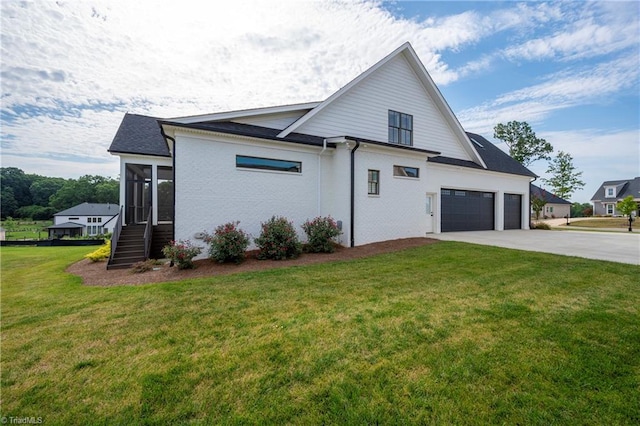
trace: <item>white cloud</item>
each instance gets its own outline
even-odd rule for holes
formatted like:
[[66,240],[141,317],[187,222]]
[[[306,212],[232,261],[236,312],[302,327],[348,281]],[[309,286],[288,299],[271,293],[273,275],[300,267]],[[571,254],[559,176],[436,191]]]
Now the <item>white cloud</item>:
[[[640,134],[638,130],[634,130],[603,132],[596,129],[583,129],[585,130],[569,131],[542,132],[538,135],[553,144],[555,152],[563,151],[571,154],[577,171],[583,171],[581,178],[585,183],[585,187],[574,194],[571,200],[581,202],[588,202],[603,182],[608,180],[627,179],[637,177],[640,172]],[[551,177],[546,174],[547,164],[543,161],[537,161],[530,169],[543,178]]]
[[593,67],[576,69],[570,68],[544,77],[545,82],[499,95],[495,100],[459,112],[458,117],[466,129],[482,133],[486,133],[492,130],[496,123],[515,120],[533,123],[540,122],[555,111],[585,104],[606,104],[611,96],[629,89],[638,88],[640,74],[637,58],[624,56]]
[[[558,30],[553,34],[528,40],[520,44],[511,46],[503,50],[503,54],[507,59],[532,61],[553,58],[558,58],[565,61],[604,55],[636,47],[640,28],[640,21],[638,17],[638,7],[636,2],[599,2],[588,3],[582,8],[565,13],[570,20],[568,25]],[[573,6],[570,2],[568,8]]]

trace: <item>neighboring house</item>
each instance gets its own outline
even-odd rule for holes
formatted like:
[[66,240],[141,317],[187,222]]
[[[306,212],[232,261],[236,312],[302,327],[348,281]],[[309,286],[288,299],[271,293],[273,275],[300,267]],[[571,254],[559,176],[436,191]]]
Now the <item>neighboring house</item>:
[[119,206],[114,204],[110,204],[88,203],[86,202],[54,214],[54,224],[48,227],[49,233],[49,238],[73,237],[84,236],[93,236],[102,235],[113,231],[119,211]]
[[[563,199],[546,190],[539,187],[531,183],[530,188],[530,197],[533,198],[534,196],[547,202],[540,213],[541,218],[563,218],[571,215],[571,202]],[[535,217],[535,213],[532,209],[532,217]]]
[[6,240],[6,232],[4,228],[0,227],[0,241],[2,241]]
[[125,212],[123,225],[144,223],[150,212],[153,226],[163,222],[172,223],[174,239],[199,239],[203,231],[212,231],[219,224],[240,220],[240,227],[256,238],[260,233],[262,223],[274,215],[283,216],[294,222],[301,236],[304,220],[331,215],[342,227],[341,244],[351,246],[450,231],[481,230],[529,229],[529,183],[537,176],[480,135],[465,132],[411,46],[406,43],[322,102],[279,106],[168,119],[126,114],[108,151],[120,157],[120,201]]
[[604,215],[615,216],[621,215],[617,211],[616,206],[617,202],[621,201],[629,195],[633,196],[634,200],[640,205],[640,177],[636,177],[632,179],[609,181],[604,182],[592,197],[590,201],[593,203],[593,215],[598,216]]

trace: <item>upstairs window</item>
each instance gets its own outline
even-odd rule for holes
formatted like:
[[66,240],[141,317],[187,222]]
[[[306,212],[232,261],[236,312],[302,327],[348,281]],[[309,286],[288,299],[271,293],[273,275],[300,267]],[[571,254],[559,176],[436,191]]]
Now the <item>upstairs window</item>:
[[413,117],[411,115],[389,110],[388,113],[388,127],[389,143],[406,145],[411,146],[413,145],[412,133],[413,127]]
[[611,197],[615,197],[615,191],[613,187],[607,187],[606,190],[606,197],[611,198]]

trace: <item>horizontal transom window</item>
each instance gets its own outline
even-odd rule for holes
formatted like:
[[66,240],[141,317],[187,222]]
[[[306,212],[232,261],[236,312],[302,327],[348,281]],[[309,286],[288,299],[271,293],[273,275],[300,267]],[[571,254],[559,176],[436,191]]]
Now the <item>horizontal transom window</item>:
[[415,178],[419,178],[419,169],[420,168],[395,165],[393,167],[393,172],[394,176],[405,177]]
[[301,173],[301,169],[302,163],[297,161],[290,161],[286,160],[257,157],[236,155],[236,167],[241,168],[255,169],[276,171],[297,173]]

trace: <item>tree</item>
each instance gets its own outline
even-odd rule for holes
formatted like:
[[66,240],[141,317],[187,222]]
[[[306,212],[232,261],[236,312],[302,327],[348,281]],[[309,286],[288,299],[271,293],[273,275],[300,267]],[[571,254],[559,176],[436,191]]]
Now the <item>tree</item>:
[[550,162],[548,167],[547,172],[553,176],[549,179],[542,179],[551,186],[555,195],[564,199],[568,199],[577,190],[584,187],[585,183],[579,179],[582,173],[577,171],[573,164],[573,159],[571,155],[562,151],[560,151],[556,157]]
[[15,213],[19,207],[14,195],[13,188],[6,186],[2,186],[0,193],[0,214],[2,218],[4,218],[15,215]]
[[540,198],[534,195],[532,195],[531,200],[531,206],[534,211],[536,216],[536,220],[539,220],[539,217],[540,213],[544,207],[547,203],[543,198]]
[[65,180],[61,178],[53,178],[40,176],[36,176],[30,188],[33,204],[36,205],[45,207],[49,206],[50,197],[56,193],[64,184]]
[[638,203],[634,200],[633,196],[629,195],[621,201],[616,204],[616,209],[625,216],[628,216],[629,223],[629,227],[628,229],[630,233],[632,231],[633,213],[638,210]]
[[588,203],[582,203],[576,202],[571,204],[571,212],[570,217],[587,217],[592,216],[593,212],[592,204]]
[[550,159],[549,154],[553,152],[553,146],[544,139],[537,137],[535,133],[531,128],[529,124],[525,122],[511,121],[505,125],[501,123],[497,124],[494,128],[494,138],[501,140],[506,143],[509,148],[509,155],[526,167],[536,160],[543,159]]
[[14,167],[4,167],[0,169],[0,185],[4,188],[12,188],[14,198],[17,203],[17,207],[27,206],[32,204],[31,194],[29,189],[31,184],[31,177],[25,174],[21,169]]

